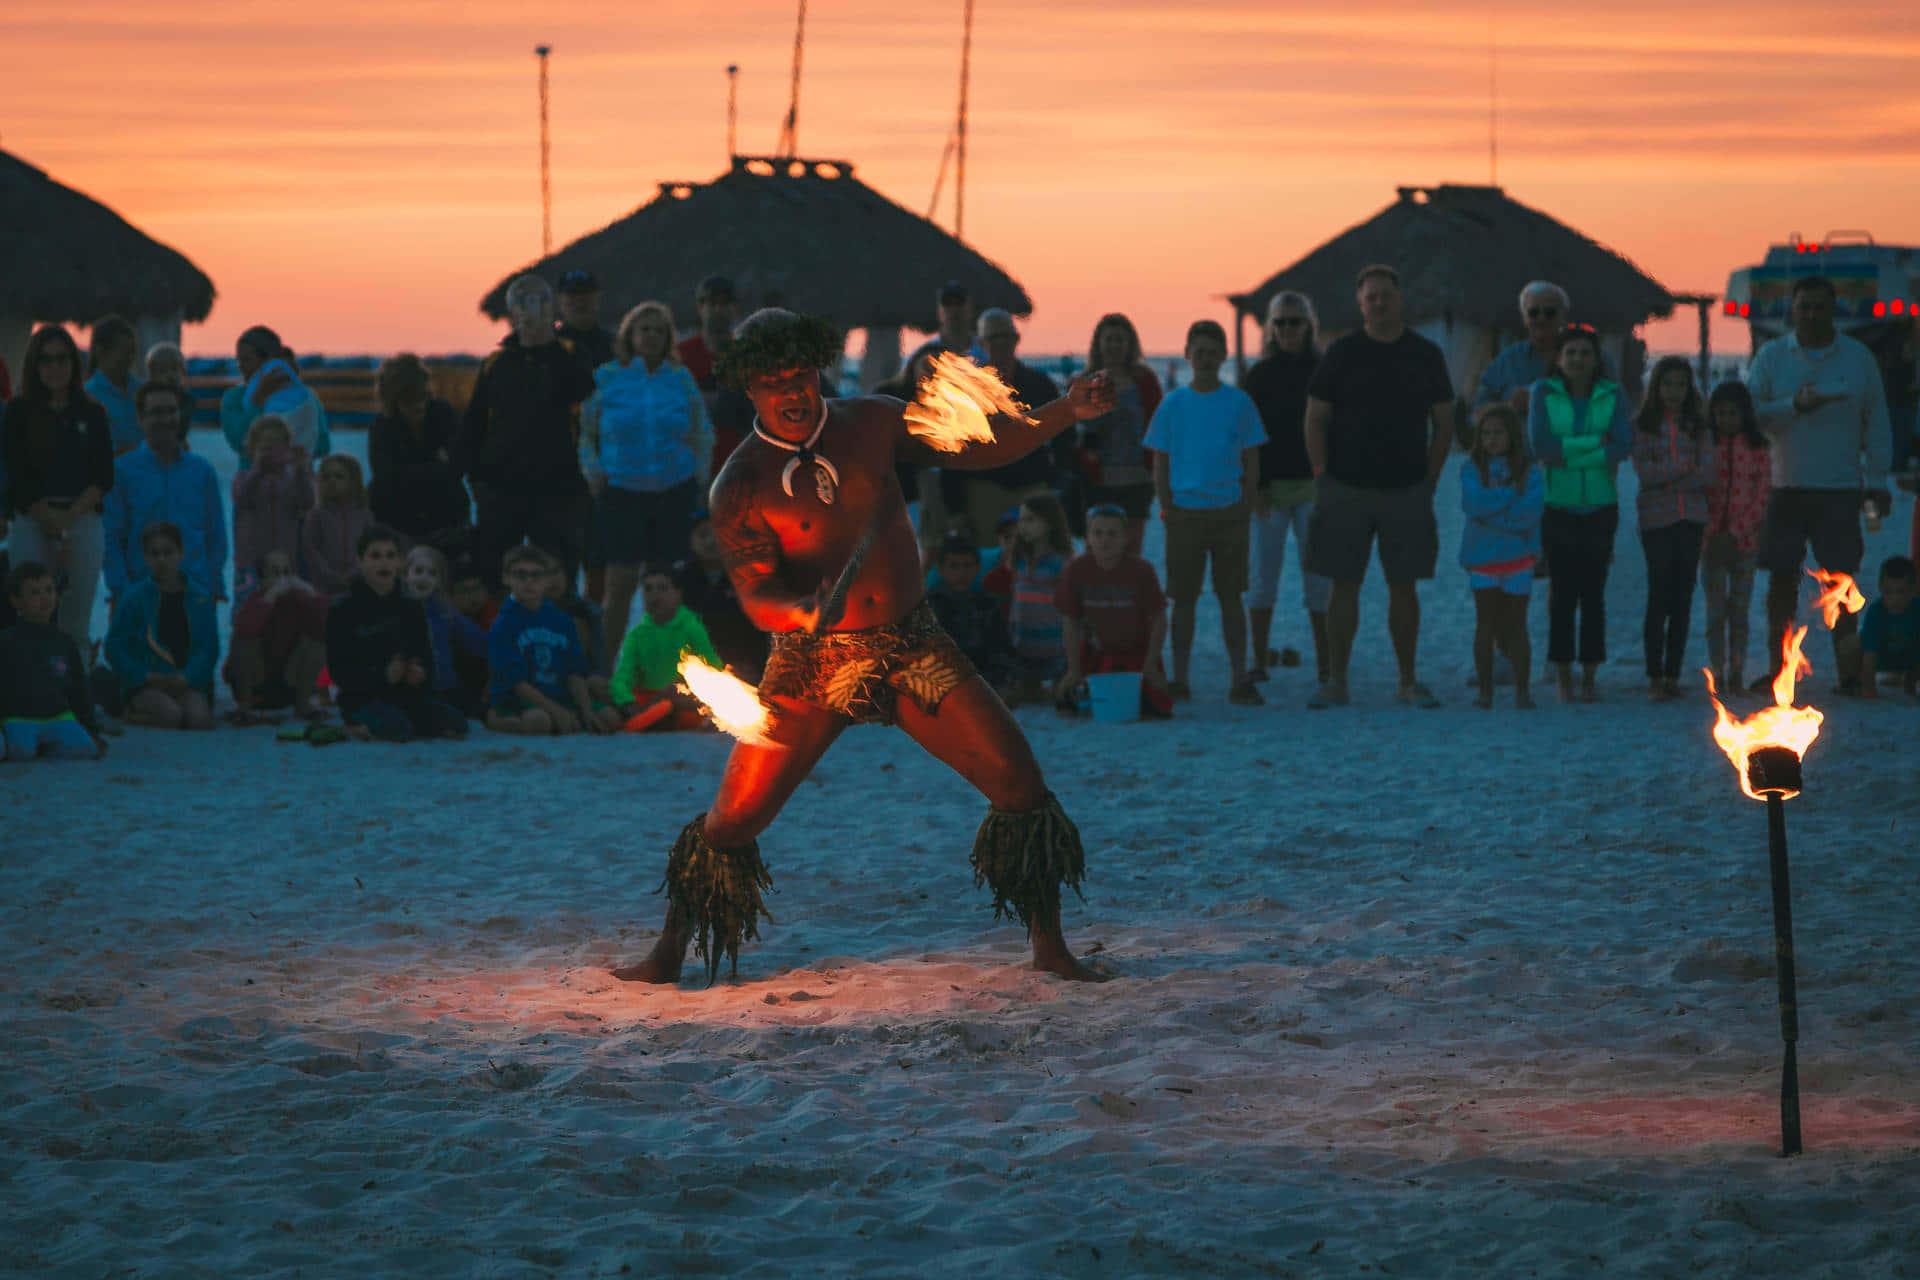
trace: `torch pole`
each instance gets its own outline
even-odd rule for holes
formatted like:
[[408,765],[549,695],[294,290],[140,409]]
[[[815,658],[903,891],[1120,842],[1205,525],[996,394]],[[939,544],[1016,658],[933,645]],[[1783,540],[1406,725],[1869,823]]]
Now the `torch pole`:
[[1778,792],[1766,795],[1770,844],[1770,861],[1781,1030],[1785,1050],[1781,1086],[1781,1109],[1782,1156],[1794,1156],[1802,1151],[1796,1053],[1797,1033],[1797,1001],[1791,907],[1790,879],[1783,800]]

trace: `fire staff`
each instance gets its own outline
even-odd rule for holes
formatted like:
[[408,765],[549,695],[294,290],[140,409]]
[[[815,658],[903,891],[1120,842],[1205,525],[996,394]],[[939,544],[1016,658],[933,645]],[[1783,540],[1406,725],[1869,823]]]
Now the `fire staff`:
[[1059,918],[1062,886],[1078,891],[1085,859],[1077,829],[1047,788],[1039,766],[1015,719],[934,619],[925,601],[918,546],[895,475],[897,463],[985,470],[1016,461],[1072,425],[1112,409],[1113,392],[1103,377],[1076,379],[1067,395],[1026,415],[993,414],[993,438],[939,453],[912,431],[903,402],[886,396],[827,400],[818,371],[840,362],[843,336],[827,321],[769,308],[745,319],[721,362],[720,376],[745,390],[756,410],[754,428],[714,481],[709,505],[727,570],[749,619],[773,638],[759,697],[771,711],[770,743],[736,743],[712,805],[683,828],[670,853],[664,884],[669,906],[658,942],[640,963],[614,971],[622,980],[677,982],[690,941],[714,978],[723,955],[736,964],[741,943],[756,937],[767,873],[757,839],[844,728],[861,721],[894,724],[976,787],[992,806],[976,834],[971,860],[977,882],[991,889],[997,916],[1017,917],[1029,932],[1034,967],[1078,980],[1097,977],[1070,953]]

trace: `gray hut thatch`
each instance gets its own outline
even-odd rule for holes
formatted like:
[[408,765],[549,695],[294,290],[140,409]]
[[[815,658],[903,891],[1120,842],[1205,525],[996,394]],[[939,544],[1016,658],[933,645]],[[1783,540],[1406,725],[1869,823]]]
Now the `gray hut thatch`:
[[966,284],[977,308],[1000,307],[1020,316],[1031,313],[1029,296],[1004,270],[929,220],[900,206],[854,177],[854,166],[844,161],[735,156],[728,171],[708,183],[662,182],[655,197],[634,212],[503,278],[479,303],[488,317],[504,317],[506,287],[515,276],[530,270],[554,282],[569,269],[591,270],[602,286],[602,310],[608,324],[640,301],[655,299],[669,303],[683,327],[692,324],[695,288],[701,279],[716,273],[734,280],[743,312],[774,301],[868,331],[868,352],[888,346],[897,354],[899,329],[932,330],[936,325],[936,290],[950,279]]
[[1430,188],[1399,187],[1396,201],[1365,222],[1355,225],[1249,291],[1229,295],[1241,333],[1249,317],[1258,323],[1275,292],[1298,291],[1313,299],[1323,334],[1336,334],[1360,327],[1354,276],[1365,264],[1386,263],[1402,276],[1408,324],[1446,349],[1457,388],[1467,393],[1492,355],[1522,330],[1516,296],[1529,281],[1545,279],[1563,286],[1572,300],[1573,318],[1599,329],[1623,373],[1633,364],[1624,348],[1635,327],[1673,312],[1675,297],[1626,258],[1543,213],[1512,199],[1499,187],[1446,185]]
[[134,321],[145,343],[178,339],[181,321],[205,319],[213,304],[216,292],[210,279],[182,254],[148,236],[106,206],[61,183],[10,153],[0,151],[0,351],[16,374],[32,324],[46,322],[90,323],[113,312]]

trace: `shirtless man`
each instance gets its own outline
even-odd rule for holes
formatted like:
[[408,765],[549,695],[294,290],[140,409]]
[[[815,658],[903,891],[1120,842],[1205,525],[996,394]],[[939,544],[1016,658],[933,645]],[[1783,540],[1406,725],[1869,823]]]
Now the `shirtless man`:
[[971,864],[995,895],[996,914],[1021,919],[1032,942],[1034,967],[1078,980],[1098,977],[1072,956],[1060,927],[1061,884],[1077,891],[1085,860],[1077,831],[1051,794],[1016,720],[938,625],[925,602],[918,546],[895,475],[896,462],[984,470],[1015,461],[1074,424],[1112,409],[1113,393],[1103,378],[1076,380],[1067,395],[1031,412],[1036,422],[996,415],[993,441],[939,454],[909,432],[901,401],[883,396],[827,401],[817,371],[840,360],[842,336],[825,321],[769,308],[744,320],[722,362],[722,375],[745,388],[757,411],[756,426],[714,480],[709,504],[725,564],[745,613],[773,642],[759,696],[772,713],[771,745],[736,744],[711,807],[680,832],[665,875],[669,907],[660,937],[647,958],[614,974],[624,980],[669,983],[679,980],[687,945],[695,942],[713,980],[724,954],[736,963],[740,942],[755,938],[761,888],[771,885],[756,840],[845,727],[864,720],[895,724],[980,790],[992,807],[976,838]]

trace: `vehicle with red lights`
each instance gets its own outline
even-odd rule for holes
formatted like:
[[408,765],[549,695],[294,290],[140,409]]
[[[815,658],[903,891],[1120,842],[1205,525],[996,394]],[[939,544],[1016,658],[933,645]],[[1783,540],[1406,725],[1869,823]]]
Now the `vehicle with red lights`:
[[1895,466],[1909,465],[1915,448],[1916,346],[1920,344],[1920,247],[1884,245],[1862,231],[1832,231],[1819,241],[1805,240],[1796,232],[1785,243],[1770,246],[1762,263],[1732,271],[1721,307],[1723,315],[1747,321],[1753,350],[1791,330],[1790,297],[1794,279],[1817,274],[1834,282],[1838,305],[1836,324],[1840,331],[1866,344],[1873,351],[1882,371],[1893,425]]

